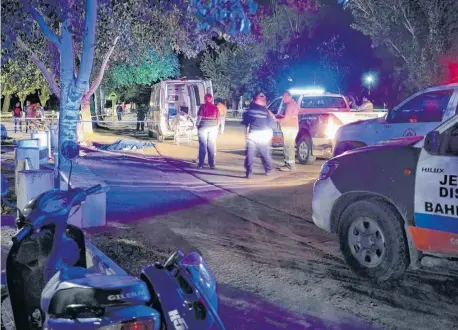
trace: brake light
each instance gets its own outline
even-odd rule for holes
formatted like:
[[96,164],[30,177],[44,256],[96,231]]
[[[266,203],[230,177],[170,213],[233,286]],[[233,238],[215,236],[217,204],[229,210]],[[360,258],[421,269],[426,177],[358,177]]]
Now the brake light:
[[409,121],[411,123],[416,123],[419,121],[415,118],[410,118]]
[[322,165],[321,170],[319,176],[319,180],[326,180],[338,166],[340,164],[335,160],[329,160]]

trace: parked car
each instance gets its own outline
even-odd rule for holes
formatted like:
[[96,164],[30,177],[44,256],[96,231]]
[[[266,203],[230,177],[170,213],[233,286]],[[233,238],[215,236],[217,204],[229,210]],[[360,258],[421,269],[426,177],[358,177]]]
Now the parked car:
[[[386,115],[384,111],[368,112],[351,111],[346,98],[342,94],[325,93],[323,90],[315,89],[304,90],[296,89],[289,90],[299,107],[299,132],[296,139],[297,160],[302,164],[311,164],[315,161],[316,157],[329,158],[332,156],[332,143],[337,131],[342,125],[370,118],[377,118]],[[271,112],[277,116],[282,116],[286,106],[280,97],[272,102],[268,107]],[[283,137],[279,125],[276,127],[272,142],[273,147],[283,147]]]
[[402,102],[388,113],[386,117],[382,117],[368,120],[354,122],[341,127],[337,130],[333,147],[333,155],[336,156],[353,149],[369,145],[373,145],[383,140],[406,136],[423,136],[434,128],[440,123],[445,121],[458,113],[458,83],[433,87],[417,92]]
[[414,269],[424,256],[430,255],[448,258],[458,256],[458,116],[456,115],[428,133],[426,137],[412,136],[389,140],[373,146],[364,147],[350,151],[329,160],[323,165],[319,177],[314,186],[312,206],[314,223],[321,228],[338,235],[341,250],[346,261],[353,271],[364,277],[379,281],[399,278],[410,264]]

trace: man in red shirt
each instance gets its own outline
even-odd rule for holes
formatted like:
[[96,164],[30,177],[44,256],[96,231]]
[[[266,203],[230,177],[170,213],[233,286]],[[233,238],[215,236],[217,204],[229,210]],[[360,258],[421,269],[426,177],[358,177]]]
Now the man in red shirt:
[[208,162],[211,169],[215,169],[215,157],[216,141],[219,123],[219,112],[217,107],[213,103],[213,98],[211,94],[205,94],[205,103],[200,106],[198,113],[197,123],[199,142],[199,157],[198,168],[203,168],[205,160],[206,154],[208,151]]

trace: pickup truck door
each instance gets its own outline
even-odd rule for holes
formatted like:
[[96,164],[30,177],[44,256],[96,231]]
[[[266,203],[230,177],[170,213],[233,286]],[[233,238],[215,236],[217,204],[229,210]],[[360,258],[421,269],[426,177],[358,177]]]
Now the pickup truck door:
[[418,250],[450,254],[458,254],[458,116],[441,125],[437,130],[440,134],[439,140],[441,145],[438,152],[431,153],[422,148],[416,170],[414,208],[415,206],[415,226],[410,226],[409,231]]
[[426,91],[420,94],[414,95],[388,113],[385,120],[379,120],[374,128],[373,137],[368,137],[368,139],[374,139],[374,141],[366,141],[371,144],[388,139],[406,136],[423,136],[436,127],[444,120],[447,119],[450,113],[454,109],[456,93],[453,89],[443,89],[435,91]]

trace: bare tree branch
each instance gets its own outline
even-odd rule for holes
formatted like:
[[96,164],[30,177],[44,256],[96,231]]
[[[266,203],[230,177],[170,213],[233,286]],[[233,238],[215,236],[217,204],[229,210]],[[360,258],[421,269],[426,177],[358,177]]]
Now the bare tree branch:
[[96,32],[97,10],[97,0],[86,1],[85,14],[85,23],[81,62],[79,67],[77,80],[75,85],[77,89],[86,89],[88,85],[92,69],[94,58],[94,51],[96,43]]
[[103,60],[98,74],[89,90],[84,94],[83,98],[83,102],[88,101],[91,95],[94,94],[97,89],[102,81],[108,65],[109,60],[118,42],[120,37],[118,35],[113,42],[112,46],[110,48],[105,55]]
[[51,89],[58,99],[59,97],[60,99],[60,89],[56,83],[56,77],[47,69],[45,65],[27,45],[18,37],[16,37],[16,44],[22,49],[29,54],[31,59],[34,63],[40,70],[45,78],[48,82]]
[[46,23],[44,17],[39,13],[37,9],[32,6],[31,9],[31,14],[38,24],[45,37],[53,43],[59,48],[61,43],[59,38],[49,27]]

